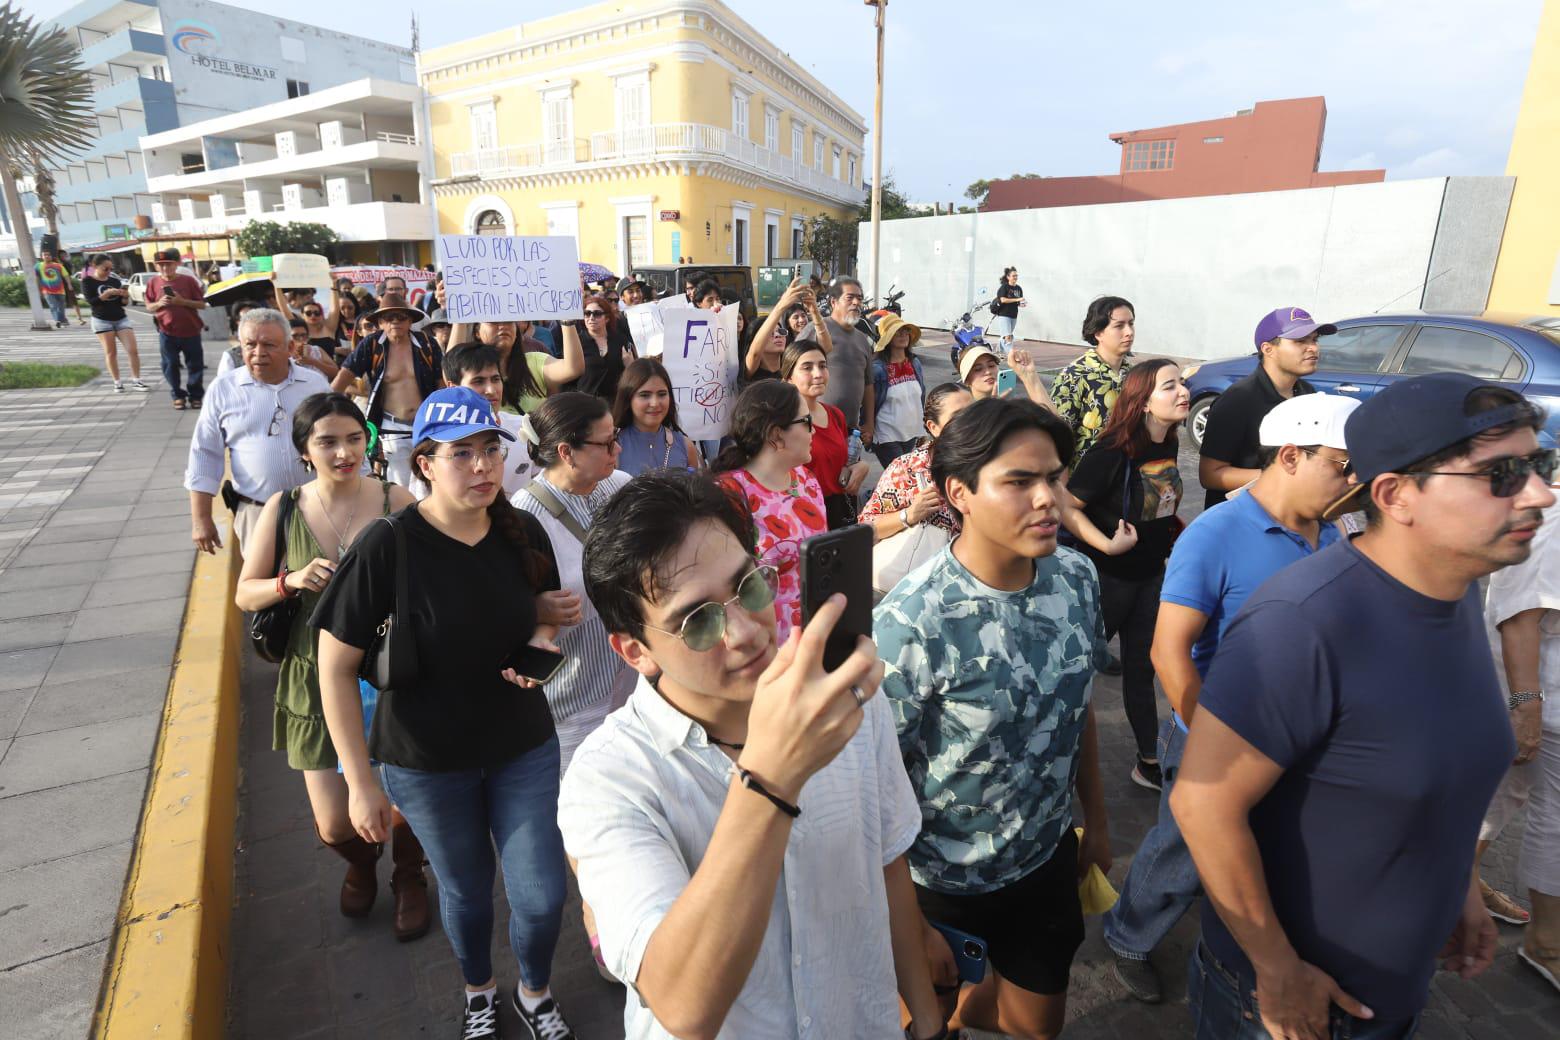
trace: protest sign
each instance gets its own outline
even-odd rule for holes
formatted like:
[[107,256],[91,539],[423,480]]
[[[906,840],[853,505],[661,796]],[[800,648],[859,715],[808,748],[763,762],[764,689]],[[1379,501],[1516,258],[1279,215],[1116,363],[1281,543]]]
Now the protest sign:
[[715,440],[727,434],[733,404],[737,395],[739,367],[737,327],[738,308],[734,306],[717,311],[684,309],[668,310],[664,317],[663,341],[665,349],[661,359],[671,378],[681,427],[688,438],[696,440]]
[[272,270],[274,283],[284,289],[313,289],[319,297],[329,297],[331,278],[329,261],[323,255],[298,253],[283,253],[272,255]]
[[580,286],[577,241],[571,236],[521,236],[439,235],[437,250],[446,288],[446,316],[453,322],[581,319],[583,298]]
[[645,303],[629,307],[624,310],[637,353],[644,357],[660,357],[663,352],[663,310],[655,303]]

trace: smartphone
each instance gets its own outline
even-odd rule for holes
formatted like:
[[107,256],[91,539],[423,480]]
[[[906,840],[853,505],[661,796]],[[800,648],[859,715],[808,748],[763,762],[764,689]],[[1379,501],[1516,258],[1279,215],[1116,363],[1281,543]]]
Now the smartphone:
[[996,396],[1006,396],[1019,386],[1019,380],[1016,371],[1010,368],[1004,368],[999,371],[996,384]]
[[807,623],[832,594],[844,593],[847,606],[826,643],[823,661],[824,668],[829,671],[837,669],[853,651],[859,636],[871,637],[873,596],[872,580],[873,532],[869,525],[853,525],[812,537],[803,543],[800,568],[803,624]]
[[540,684],[550,681],[567,661],[566,657],[561,653],[526,644],[513,653],[503,664],[502,668],[513,668],[518,675]]
[[166,285],[162,287],[161,296],[164,298],[172,297],[176,294],[171,286]]
[[987,959],[985,942],[976,937],[936,922],[928,922],[947,939],[953,953],[961,982],[978,985],[985,978]]

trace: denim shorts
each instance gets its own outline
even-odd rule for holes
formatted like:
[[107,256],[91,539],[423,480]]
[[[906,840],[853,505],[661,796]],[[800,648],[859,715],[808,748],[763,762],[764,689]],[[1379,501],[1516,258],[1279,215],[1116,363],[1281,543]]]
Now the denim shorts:
[[101,319],[94,316],[90,319],[91,331],[95,334],[133,329],[133,324],[128,317],[113,321]]

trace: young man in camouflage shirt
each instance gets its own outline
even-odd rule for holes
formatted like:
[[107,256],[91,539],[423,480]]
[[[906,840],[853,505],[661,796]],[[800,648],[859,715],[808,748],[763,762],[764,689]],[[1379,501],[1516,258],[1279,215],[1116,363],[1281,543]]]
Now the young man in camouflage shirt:
[[[1063,1026],[1070,963],[1085,934],[1077,882],[1090,866],[1110,867],[1108,833],[1090,694],[1093,675],[1106,656],[1097,575],[1086,556],[1055,544],[1072,436],[1062,419],[1028,400],[986,399],[964,408],[944,429],[933,452],[932,479],[964,521],[959,539],[903,579],[876,609],[875,634],[886,669],[882,687],[893,709],[905,765],[921,806],[922,828],[907,857],[926,919],[984,939],[992,969],[984,982],[963,992],[949,1028],[968,1027],[1027,1037],[1054,1036]],[[933,931],[927,943],[938,982],[953,981],[948,945]],[[1075,836],[1070,802],[1076,788],[1085,813],[1083,841]]]
[[1063,460],[1073,467],[1101,433],[1129,366],[1127,359],[1135,337],[1135,310],[1130,302],[1120,297],[1104,296],[1091,301],[1082,328],[1082,337],[1092,348],[1059,372],[1050,390],[1056,411],[1067,423],[1073,435],[1073,451]]

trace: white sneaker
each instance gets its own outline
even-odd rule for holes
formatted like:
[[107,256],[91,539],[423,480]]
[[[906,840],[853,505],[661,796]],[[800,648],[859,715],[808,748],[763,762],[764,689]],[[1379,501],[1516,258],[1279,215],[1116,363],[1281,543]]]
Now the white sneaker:
[[130,388],[135,391],[144,393],[150,391],[150,387],[139,379],[132,379],[130,382]]
[[124,385],[120,381],[115,381],[113,384],[114,393],[119,394],[123,394],[125,391]]

